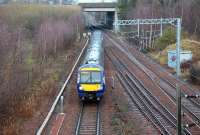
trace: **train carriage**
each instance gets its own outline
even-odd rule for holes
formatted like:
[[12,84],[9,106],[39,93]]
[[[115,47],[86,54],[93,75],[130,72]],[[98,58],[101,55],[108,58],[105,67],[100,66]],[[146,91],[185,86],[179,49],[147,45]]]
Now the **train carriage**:
[[82,63],[78,70],[77,88],[79,97],[83,100],[88,99],[93,99],[100,100],[101,96],[102,97],[105,90],[105,83],[104,64],[104,50],[102,42],[103,42],[103,36],[101,31],[100,30],[96,30],[92,32],[92,33],[89,44],[87,49],[86,54]]

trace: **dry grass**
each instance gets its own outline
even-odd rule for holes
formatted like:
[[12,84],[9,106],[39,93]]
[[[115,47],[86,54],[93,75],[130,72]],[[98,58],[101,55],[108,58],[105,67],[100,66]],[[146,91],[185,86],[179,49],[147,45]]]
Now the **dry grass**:
[[[191,51],[193,55],[193,59],[196,60],[200,60],[200,42],[194,41],[195,40],[184,39],[183,41],[182,39],[182,44],[181,46],[182,50],[186,50]],[[176,49],[176,45],[175,44],[171,44],[173,45],[170,45],[164,49],[164,50],[160,52],[156,52],[150,53],[151,57],[152,57],[157,60],[158,60],[160,64],[167,64],[167,51],[171,50],[175,50]]]
[[12,117],[10,117],[4,122],[8,124],[5,125],[5,127],[3,127],[2,132],[3,135],[15,135],[17,133],[17,129],[14,118]]
[[40,108],[40,104],[42,100],[47,98],[49,99],[52,95],[53,91],[56,89],[57,85],[58,78],[54,76],[58,76],[58,72],[57,74],[53,69],[51,73],[46,73],[49,75],[45,77],[45,80],[35,80],[32,86],[31,85],[28,91],[17,97],[16,96],[10,99],[9,106],[10,107],[9,109],[11,116],[12,117],[10,117],[4,121],[2,129],[2,133],[6,135],[20,134],[20,126],[22,121],[23,123],[23,120],[27,120],[33,116],[38,110]]

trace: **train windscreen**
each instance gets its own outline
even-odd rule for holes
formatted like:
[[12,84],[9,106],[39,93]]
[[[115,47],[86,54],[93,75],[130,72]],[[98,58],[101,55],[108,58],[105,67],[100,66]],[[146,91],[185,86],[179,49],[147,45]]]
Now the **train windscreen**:
[[101,83],[101,72],[87,71],[82,71],[80,74],[80,83]]

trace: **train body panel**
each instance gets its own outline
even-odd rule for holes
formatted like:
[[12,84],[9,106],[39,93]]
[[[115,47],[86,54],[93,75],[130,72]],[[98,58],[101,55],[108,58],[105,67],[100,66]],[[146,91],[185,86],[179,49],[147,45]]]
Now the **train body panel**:
[[94,64],[99,65],[103,67],[104,67],[104,49],[102,44],[103,40],[103,36],[101,31],[99,30],[97,31],[92,32],[92,36],[91,36],[89,45],[88,45],[85,57],[83,61],[82,65],[89,64]]
[[104,64],[104,49],[102,43],[103,37],[101,31],[94,31],[91,36],[91,37],[85,56],[83,61],[81,65],[78,70],[77,88],[78,94],[81,99],[100,99],[105,91],[105,83]]

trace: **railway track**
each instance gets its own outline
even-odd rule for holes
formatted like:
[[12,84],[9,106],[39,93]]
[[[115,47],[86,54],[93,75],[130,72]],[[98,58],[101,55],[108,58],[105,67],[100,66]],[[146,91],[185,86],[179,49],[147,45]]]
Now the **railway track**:
[[[130,97],[132,101],[138,107],[142,114],[146,116],[146,118],[150,120],[156,129],[158,129],[161,134],[172,134],[174,131],[175,133],[174,129],[176,126],[175,122],[174,121],[176,121],[174,117],[165,109],[165,112],[163,112],[158,109],[159,107],[164,108],[158,101],[159,100],[153,99],[148,97],[146,92],[147,92],[145,87],[138,82],[135,82],[136,80],[132,78],[130,74],[124,70],[126,68],[122,65],[117,60],[116,58],[114,62],[114,58],[112,57],[111,59],[113,63],[116,67],[118,71],[117,76],[120,82],[125,89],[127,93]],[[171,117],[171,119],[167,117],[165,116],[167,116]],[[172,122],[171,120],[172,118],[173,120]]]
[[[191,116],[198,127],[199,129],[200,127],[200,105],[198,101],[198,100],[182,98],[182,107],[184,111]],[[145,71],[148,72],[153,72],[153,74],[157,75],[157,79],[159,76],[159,82],[158,84],[167,95],[170,96],[173,101],[176,102],[176,84],[174,82],[170,81],[170,78],[165,78],[161,76],[160,76],[158,72],[154,72],[156,71],[151,69],[153,68],[148,67],[150,66],[146,64],[147,68],[151,71]],[[182,87],[181,88],[182,92],[181,90],[182,97],[185,97],[186,94],[191,95],[192,91],[188,92],[185,92],[187,91],[182,89],[186,89],[185,84],[181,84]],[[158,71],[160,69],[156,70]],[[154,78],[152,77],[151,77],[152,79]],[[179,83],[181,82],[179,81],[178,81]],[[193,95],[197,94],[195,93],[196,94],[192,94]]]
[[[176,102],[176,84],[174,83],[179,83],[180,87],[181,85],[181,92],[183,97],[187,94],[191,95],[191,91],[186,90],[187,88],[191,90],[193,90],[187,86],[179,80],[175,80],[175,79],[172,75],[170,79],[170,75],[167,75],[167,72],[160,68],[162,67],[156,67],[152,68],[152,64],[153,66],[154,64],[150,59],[148,62],[142,59],[144,57],[146,57],[142,55],[140,58],[140,54],[139,56],[138,52],[134,51],[134,54],[133,52],[135,58],[129,56],[129,57],[139,68],[143,70],[146,75],[149,76],[150,79],[155,82],[160,89],[161,90],[167,94],[173,101],[175,104]],[[200,132],[200,105],[198,101],[191,99],[182,98],[182,107],[187,117],[190,121],[196,125],[197,134],[199,134]],[[145,66],[138,62],[138,61],[139,60],[146,64],[145,65]],[[167,77],[166,78],[161,75],[164,73]],[[125,48],[127,52],[131,53],[129,52],[131,51],[126,48]],[[123,64],[123,62],[120,62],[120,64]],[[135,59],[139,59],[137,60]],[[175,81],[172,81],[173,80]]]
[[[115,57],[116,58],[113,57],[111,58],[116,60],[112,63],[117,67],[118,72],[117,76],[121,83],[124,87],[126,91],[132,100],[137,106],[140,110],[153,124],[159,131],[162,134],[175,134],[176,130],[176,119],[172,113],[164,106],[160,103],[158,99],[154,96],[153,95],[137,77],[132,73],[129,70],[119,59]],[[187,129],[183,129],[183,134],[187,134],[185,135],[191,134]]]
[[[200,95],[200,91],[195,88],[189,87],[187,83],[174,77],[174,76],[169,73],[159,65],[156,63],[151,59],[145,55],[137,51],[136,50],[134,47],[128,47],[128,45],[124,45],[124,47],[123,48],[128,52],[133,54],[135,58],[143,63],[145,63],[145,67],[147,68],[156,75],[163,81],[168,84],[174,89],[176,89],[176,84],[179,84],[181,87],[181,92],[183,96],[187,94],[188,95]],[[199,108],[200,108],[200,99],[187,99],[189,100]],[[112,36],[111,34],[110,36]],[[120,42],[122,42],[121,40]],[[119,43],[118,41],[117,43]]]
[[141,85],[139,86],[135,81],[134,83],[131,76],[130,78],[130,76],[126,78],[127,74],[125,76],[121,75],[118,74],[117,76],[121,83],[123,85],[130,96],[133,101],[134,99],[134,101],[141,110],[151,121],[161,134],[173,134],[174,132],[175,123],[171,121],[172,120],[168,118],[168,116],[171,117],[173,116],[168,112],[168,114],[166,115],[156,107],[161,105],[156,103],[157,102],[156,100],[152,101],[152,99],[148,98],[144,93],[140,94],[142,88],[143,89],[145,88]]
[[[133,53],[135,58],[143,62],[144,64],[145,62],[145,67],[151,71],[149,72],[153,72],[153,74],[154,74],[158,77],[159,77],[160,80],[167,84],[172,88],[170,89],[176,90],[176,86],[177,82],[181,87],[181,90],[182,96],[189,95],[198,95],[200,94],[199,90],[191,88],[192,87],[188,87],[188,86],[189,85],[184,82],[180,80],[178,80],[173,76],[170,74],[159,65],[154,62],[145,56],[143,55],[139,55],[138,53],[140,52],[133,51],[133,47],[131,50],[126,50],[132,52],[132,55]],[[200,104],[199,99],[188,99],[191,103],[189,104],[192,104],[198,108],[200,108]],[[146,60],[144,59],[148,59],[148,63]],[[164,74],[165,76],[161,75]],[[175,95],[174,93],[173,95]]]
[[77,120],[76,133],[74,134],[79,135],[99,135],[101,134],[100,117],[100,107],[99,103],[95,104],[91,104],[83,103],[82,102],[80,111],[79,115],[78,122]]
[[[178,84],[181,86],[182,94],[183,95],[187,94],[188,95],[194,95],[198,94],[199,96],[200,92],[198,89],[197,89],[189,86],[189,84],[183,81],[176,78],[165,70],[163,68],[148,57],[147,56],[139,57],[139,54],[135,55],[134,55],[137,59],[143,61],[146,65],[147,68],[151,70],[153,71],[155,71],[151,69],[155,68],[154,69],[156,68],[157,70],[157,72],[153,72],[157,75],[164,81],[170,85],[174,88],[175,88],[177,83]],[[196,104],[196,106],[200,107],[200,99],[194,99],[196,100],[190,99],[188,100],[192,100],[190,101],[194,103],[192,104]],[[132,48],[131,51],[132,52],[136,53],[135,52]],[[148,62],[145,61],[145,59],[148,59]]]
[[[189,113],[190,115],[191,117],[192,115],[192,120],[193,122],[197,121],[198,123],[199,118],[193,113],[191,111],[189,112],[189,110],[187,107],[182,107],[185,109],[187,109],[187,115]],[[117,65],[120,65],[121,68],[123,65],[124,60],[122,60],[123,62],[120,61]],[[186,129],[184,128],[185,135],[186,134],[190,134],[190,132]],[[153,76],[149,77],[153,80],[151,81],[156,81],[155,78],[155,76]],[[148,73],[145,72],[146,75],[149,76],[152,74]],[[176,121],[176,120],[173,120],[175,125]],[[125,70],[126,66],[126,64],[124,67]],[[130,79],[130,72],[128,76],[129,76]],[[168,97],[170,97],[169,94]],[[127,68],[126,70],[128,70]],[[116,52],[115,53],[116,55]],[[119,58],[119,55],[118,56]]]
[[[152,73],[152,70],[147,70],[143,69],[144,73],[155,83],[156,83],[158,87],[159,87],[161,91],[167,94],[169,98],[170,97],[173,101],[175,105],[176,102],[176,87],[169,82],[168,82],[162,78],[158,78],[160,77],[154,75],[154,73]],[[200,122],[200,109],[199,104],[198,104],[192,100],[187,100],[189,99],[182,98],[182,106],[183,110],[185,113],[188,119],[189,119],[196,124],[197,128],[199,128],[198,130],[200,130],[199,122]],[[120,64],[120,65],[124,65],[125,66],[121,60],[119,60]],[[182,96],[184,95],[182,92]],[[117,57],[116,55],[115,57]]]

